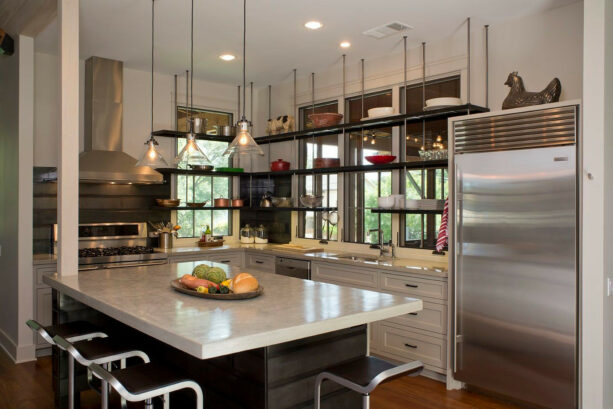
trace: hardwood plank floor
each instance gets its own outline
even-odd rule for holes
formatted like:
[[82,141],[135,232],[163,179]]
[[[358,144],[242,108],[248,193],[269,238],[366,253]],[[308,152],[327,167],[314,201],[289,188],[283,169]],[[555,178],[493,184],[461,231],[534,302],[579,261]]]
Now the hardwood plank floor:
[[[372,396],[371,409],[470,409],[474,408],[485,409],[519,409],[519,407],[504,403],[492,398],[466,391],[447,391],[444,384],[424,377],[404,377],[380,386]],[[5,352],[0,349],[0,409],[54,409],[53,391],[51,385],[51,357],[40,358],[35,362],[31,362],[14,365]],[[91,391],[81,394],[82,409],[99,409],[99,399],[95,392]],[[130,407],[141,408],[142,404]]]

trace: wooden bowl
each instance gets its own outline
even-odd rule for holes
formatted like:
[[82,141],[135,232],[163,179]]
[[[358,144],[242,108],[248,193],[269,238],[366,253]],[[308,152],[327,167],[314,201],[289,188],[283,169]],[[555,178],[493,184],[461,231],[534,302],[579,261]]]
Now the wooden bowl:
[[175,207],[179,206],[180,202],[180,200],[178,199],[156,199],[157,204],[162,207]]
[[340,167],[340,159],[338,158],[316,158],[313,163],[314,168],[325,168],[336,167]]
[[186,202],[186,206],[193,208],[200,208],[204,207],[207,203],[209,201],[206,201],[202,202]]
[[343,118],[343,114],[333,113],[318,113],[314,114],[310,114],[307,118],[311,119],[315,128],[331,126],[339,124]]

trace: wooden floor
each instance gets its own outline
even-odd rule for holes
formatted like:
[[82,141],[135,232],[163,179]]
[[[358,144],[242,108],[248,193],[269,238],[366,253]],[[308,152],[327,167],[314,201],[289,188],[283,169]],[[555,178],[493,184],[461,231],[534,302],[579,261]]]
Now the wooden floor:
[[[427,378],[421,377],[414,378],[404,377],[378,387],[372,398],[371,409],[468,409],[472,408],[487,409],[517,409],[519,408],[487,397],[466,391],[446,391],[444,384]],[[53,409],[54,405],[51,384],[51,361],[50,357],[39,358],[37,362],[31,362],[17,365],[13,364],[4,351],[0,350],[0,409]],[[94,392],[82,393],[82,409],[99,409],[99,398]]]

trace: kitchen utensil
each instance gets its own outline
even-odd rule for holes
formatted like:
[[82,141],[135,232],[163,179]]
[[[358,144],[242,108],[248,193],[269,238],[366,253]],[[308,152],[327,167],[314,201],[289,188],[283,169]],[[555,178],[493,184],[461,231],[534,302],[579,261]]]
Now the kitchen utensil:
[[191,119],[193,126],[193,132],[197,134],[202,133],[206,133],[206,131],[207,119],[205,118],[195,117]]
[[379,165],[381,164],[385,164],[393,162],[396,158],[396,156],[390,155],[371,155],[365,157],[367,161],[368,161],[373,164]]
[[377,203],[379,208],[384,208],[386,209],[393,208],[395,203],[395,198],[392,196],[388,196],[386,197],[380,197],[377,199]]
[[240,230],[240,242],[243,244],[250,244],[255,242],[255,230],[248,224],[247,224],[242,228]]
[[259,206],[262,207],[272,207],[271,195],[273,195],[269,192],[267,192],[267,193],[263,195],[260,201]]
[[323,196],[306,195],[302,195],[301,197],[300,195],[300,203],[304,206],[310,208],[320,207],[323,202],[324,198]]
[[262,225],[261,225],[255,229],[255,243],[258,244],[264,244],[268,243],[268,234],[266,228]]
[[316,168],[320,168],[339,167],[340,165],[340,159],[338,158],[315,158],[314,160],[313,167]]
[[188,165],[192,170],[207,171],[212,171],[214,168],[214,166],[210,165],[200,165],[188,164]]
[[462,105],[462,101],[460,98],[448,97],[441,97],[439,98],[434,98],[426,100],[426,105],[424,108],[425,111],[429,110],[440,109],[449,107]]
[[278,161],[274,161],[270,163],[270,167],[271,171],[275,172],[276,171],[286,171],[290,169],[290,163],[281,159],[276,160]]
[[245,204],[244,203],[242,199],[232,199],[231,202],[231,206],[234,207],[241,207]]
[[185,204],[189,207],[196,208],[201,208],[205,206],[208,202],[209,201],[204,201],[202,202],[188,202]]
[[215,171],[222,172],[229,172],[242,173],[244,172],[244,168],[223,167],[222,167],[217,167],[216,166]]
[[377,117],[390,116],[394,114],[394,108],[392,107],[375,107],[377,108],[372,108],[368,110],[368,119],[372,119]]
[[217,198],[215,199],[214,200],[214,206],[217,207],[229,207],[229,199],[225,198]]
[[235,293],[221,294],[217,293],[213,294],[204,293],[200,293],[195,290],[187,288],[180,283],[180,277],[170,282],[172,288],[179,292],[197,297],[204,298],[220,300],[240,300],[252,298],[256,297],[262,294],[265,288],[260,285],[257,290],[251,292],[241,293]]
[[218,136],[235,136],[236,134],[236,128],[237,127],[228,125],[224,126],[217,125],[215,126],[217,133]]
[[272,202],[273,207],[292,207],[292,198],[290,197],[273,197],[271,198]]
[[156,199],[158,206],[165,207],[175,207],[179,206],[180,202],[180,200],[178,199]]
[[314,128],[325,127],[339,124],[343,118],[343,114],[333,113],[316,113],[315,114],[311,114],[307,117],[312,121]]

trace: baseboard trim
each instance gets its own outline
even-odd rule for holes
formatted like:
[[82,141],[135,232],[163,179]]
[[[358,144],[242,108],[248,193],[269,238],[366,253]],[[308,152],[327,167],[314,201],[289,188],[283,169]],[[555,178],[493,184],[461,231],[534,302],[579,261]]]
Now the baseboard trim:
[[16,363],[17,346],[13,340],[0,328],[0,346],[8,355],[13,362]]
[[17,364],[34,361],[36,360],[36,347],[33,343],[29,345],[25,345],[17,346],[15,363]]

